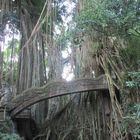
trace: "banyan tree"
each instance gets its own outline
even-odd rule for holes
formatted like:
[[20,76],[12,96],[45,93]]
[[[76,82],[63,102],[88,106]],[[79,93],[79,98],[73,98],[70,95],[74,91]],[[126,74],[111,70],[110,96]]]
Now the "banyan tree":
[[[7,112],[6,118],[4,122],[0,123],[0,139],[5,140],[13,139],[26,140],[140,140],[140,2],[137,0],[103,0],[12,0],[1,0],[0,3],[0,91],[0,107]],[[94,85],[90,85],[92,88],[82,89],[86,84],[85,79],[90,83],[87,79],[94,80],[100,85],[105,82],[107,85],[107,89],[103,90],[99,87],[92,91]],[[77,83],[82,80],[84,84],[71,85]],[[52,97],[51,92],[56,94]]]

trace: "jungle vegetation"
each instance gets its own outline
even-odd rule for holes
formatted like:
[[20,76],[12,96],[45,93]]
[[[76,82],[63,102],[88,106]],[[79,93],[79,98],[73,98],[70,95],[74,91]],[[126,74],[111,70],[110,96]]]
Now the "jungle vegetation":
[[[91,78],[95,78],[105,73],[109,88],[109,92],[95,92],[93,95],[91,91],[85,93],[54,98],[47,101],[43,101],[32,106],[32,113],[39,127],[39,132],[34,138],[34,140],[140,140],[140,0],[0,0],[0,87],[5,83],[10,86],[14,97],[29,88],[40,87],[52,80],[58,80],[67,79],[71,74],[73,79],[86,77]],[[19,137],[7,132],[0,132],[0,138],[3,140],[9,140],[19,138]],[[10,135],[12,139],[6,137]]]

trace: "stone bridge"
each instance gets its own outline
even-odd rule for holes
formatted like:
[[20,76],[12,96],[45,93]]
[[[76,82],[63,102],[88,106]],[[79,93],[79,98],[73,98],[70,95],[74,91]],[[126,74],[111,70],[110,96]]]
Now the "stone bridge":
[[89,91],[99,91],[108,90],[108,85],[106,79],[104,75],[101,76],[95,79],[91,78],[89,78],[77,79],[69,82],[61,81],[53,81],[42,87],[35,88],[31,88],[16,96],[17,97],[13,99],[12,102],[9,107],[9,110],[11,117],[15,117],[25,109],[32,105],[41,101],[60,96],[68,95],[78,93],[83,93]]

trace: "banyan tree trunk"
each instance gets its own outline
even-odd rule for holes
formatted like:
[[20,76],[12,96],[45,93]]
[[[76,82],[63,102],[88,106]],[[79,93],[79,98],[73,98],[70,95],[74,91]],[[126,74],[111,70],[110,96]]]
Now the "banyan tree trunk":
[[[2,46],[0,46],[0,88],[2,88],[1,81],[2,83],[1,79],[2,81],[3,68],[2,69],[3,63],[3,58],[1,48],[2,50]],[[1,45],[1,44],[0,43],[0,45]]]

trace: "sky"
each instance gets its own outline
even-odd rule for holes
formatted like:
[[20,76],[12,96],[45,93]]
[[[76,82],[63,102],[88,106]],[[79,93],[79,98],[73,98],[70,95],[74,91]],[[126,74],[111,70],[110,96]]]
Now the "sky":
[[[63,24],[65,28],[65,31],[67,31],[68,27],[70,22],[72,22],[72,12],[76,5],[75,4],[75,3],[69,0],[66,0],[63,4],[65,7],[66,5],[67,14],[66,16],[62,16]],[[66,80],[67,81],[72,81],[70,80],[74,79],[74,73],[72,67],[70,63],[66,63],[68,64],[65,64],[63,69],[62,78]],[[72,52],[71,48],[69,47],[70,45],[70,43],[69,43],[66,49],[62,51],[62,57],[65,58],[69,57],[69,56]]]

